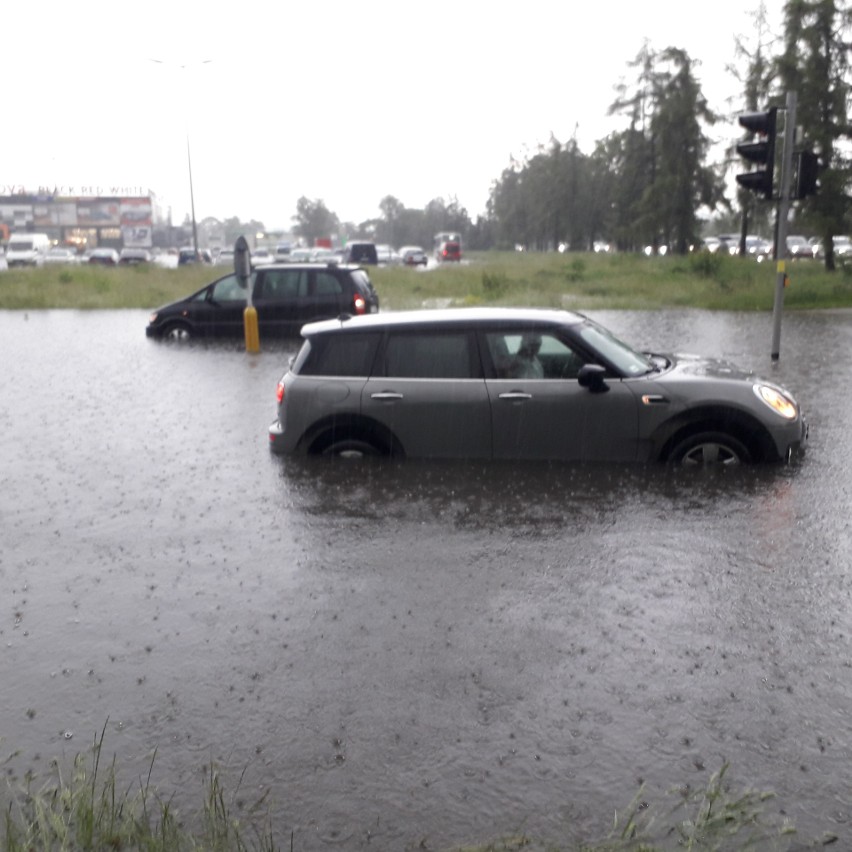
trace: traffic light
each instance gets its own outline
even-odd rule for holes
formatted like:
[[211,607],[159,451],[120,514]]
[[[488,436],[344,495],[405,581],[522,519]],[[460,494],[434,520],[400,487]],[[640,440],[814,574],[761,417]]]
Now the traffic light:
[[798,153],[798,162],[795,198],[802,199],[817,192],[819,173],[821,169],[821,164],[818,155],[810,151],[803,151]]
[[744,188],[770,199],[774,196],[773,185],[777,108],[773,107],[766,112],[745,113],[739,117],[739,124],[755,135],[763,137],[759,142],[739,142],[736,147],[737,153],[743,158],[751,162],[763,165],[762,169],[737,175],[736,180]]

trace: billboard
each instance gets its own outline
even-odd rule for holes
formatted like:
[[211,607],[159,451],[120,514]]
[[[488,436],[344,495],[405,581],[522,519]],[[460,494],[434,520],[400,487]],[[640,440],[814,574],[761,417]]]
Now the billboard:
[[77,208],[75,203],[71,202],[33,205],[33,221],[35,226],[47,227],[70,226],[77,226]]
[[81,227],[92,227],[119,226],[120,204],[116,201],[81,201],[77,200],[77,224]]
[[45,195],[33,196],[0,197],[0,223],[8,226],[10,230],[31,230],[36,227],[49,230],[56,236],[55,231],[62,230],[61,239],[65,237],[65,229],[97,229],[99,236],[113,241],[118,235],[110,232],[120,228],[123,245],[129,247],[150,248],[153,244],[154,211],[152,198],[148,196],[97,198],[66,197]]
[[33,209],[30,204],[20,203],[13,204],[0,204],[0,221],[7,225],[12,229],[24,229],[33,223]]
[[120,200],[120,217],[123,245],[127,247],[150,248],[153,244],[153,212],[150,198],[133,198]]

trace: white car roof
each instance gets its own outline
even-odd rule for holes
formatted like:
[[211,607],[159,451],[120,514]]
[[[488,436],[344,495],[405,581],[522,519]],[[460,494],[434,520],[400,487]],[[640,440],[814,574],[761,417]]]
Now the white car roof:
[[471,322],[472,323],[507,322],[530,323],[540,322],[567,325],[582,322],[586,319],[582,314],[563,310],[528,308],[474,307],[468,308],[428,309],[370,314],[319,321],[305,325],[302,329],[302,335],[306,337],[343,328],[397,327],[405,325],[422,325]]

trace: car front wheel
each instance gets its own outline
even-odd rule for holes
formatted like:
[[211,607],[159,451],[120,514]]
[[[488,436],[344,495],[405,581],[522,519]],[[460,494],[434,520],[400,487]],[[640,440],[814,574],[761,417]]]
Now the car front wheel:
[[718,432],[703,432],[691,435],[676,444],[669,456],[669,461],[677,465],[688,467],[724,465],[722,466],[732,466],[751,462],[751,455],[745,445],[733,436]]
[[162,340],[173,343],[181,343],[189,341],[193,336],[190,328],[183,323],[171,323],[165,327],[162,336]]
[[369,441],[358,439],[346,439],[334,442],[322,450],[322,455],[344,458],[353,458],[376,457],[384,454],[383,451]]

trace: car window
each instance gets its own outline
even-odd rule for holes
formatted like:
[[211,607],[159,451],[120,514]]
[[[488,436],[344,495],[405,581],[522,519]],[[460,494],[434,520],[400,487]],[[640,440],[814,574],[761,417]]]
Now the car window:
[[287,270],[270,270],[264,271],[259,296],[272,301],[281,301],[306,296],[308,291],[308,270]]
[[455,332],[435,333],[422,332],[418,333],[391,333],[386,342],[383,361],[383,374],[388,377],[409,378],[478,378],[481,374],[474,352],[471,335],[465,332]]
[[316,295],[341,295],[343,292],[343,287],[337,276],[328,272],[320,271],[316,273],[315,284],[315,291]]
[[299,375],[363,377],[369,376],[380,337],[378,332],[371,333],[320,335],[307,341],[294,365],[294,369]]
[[586,360],[568,344],[551,332],[532,332],[519,329],[485,333],[486,344],[497,378],[518,379],[575,379]]
[[224,278],[215,283],[210,292],[210,298],[214,301],[218,302],[233,301],[246,301],[246,290],[240,286],[238,279],[236,275],[232,275]]
[[634,350],[630,346],[619,339],[606,329],[587,319],[583,324],[578,327],[578,333],[581,339],[604,358],[610,361],[623,375],[630,376],[643,375],[650,372],[654,369],[654,364],[647,356]]

